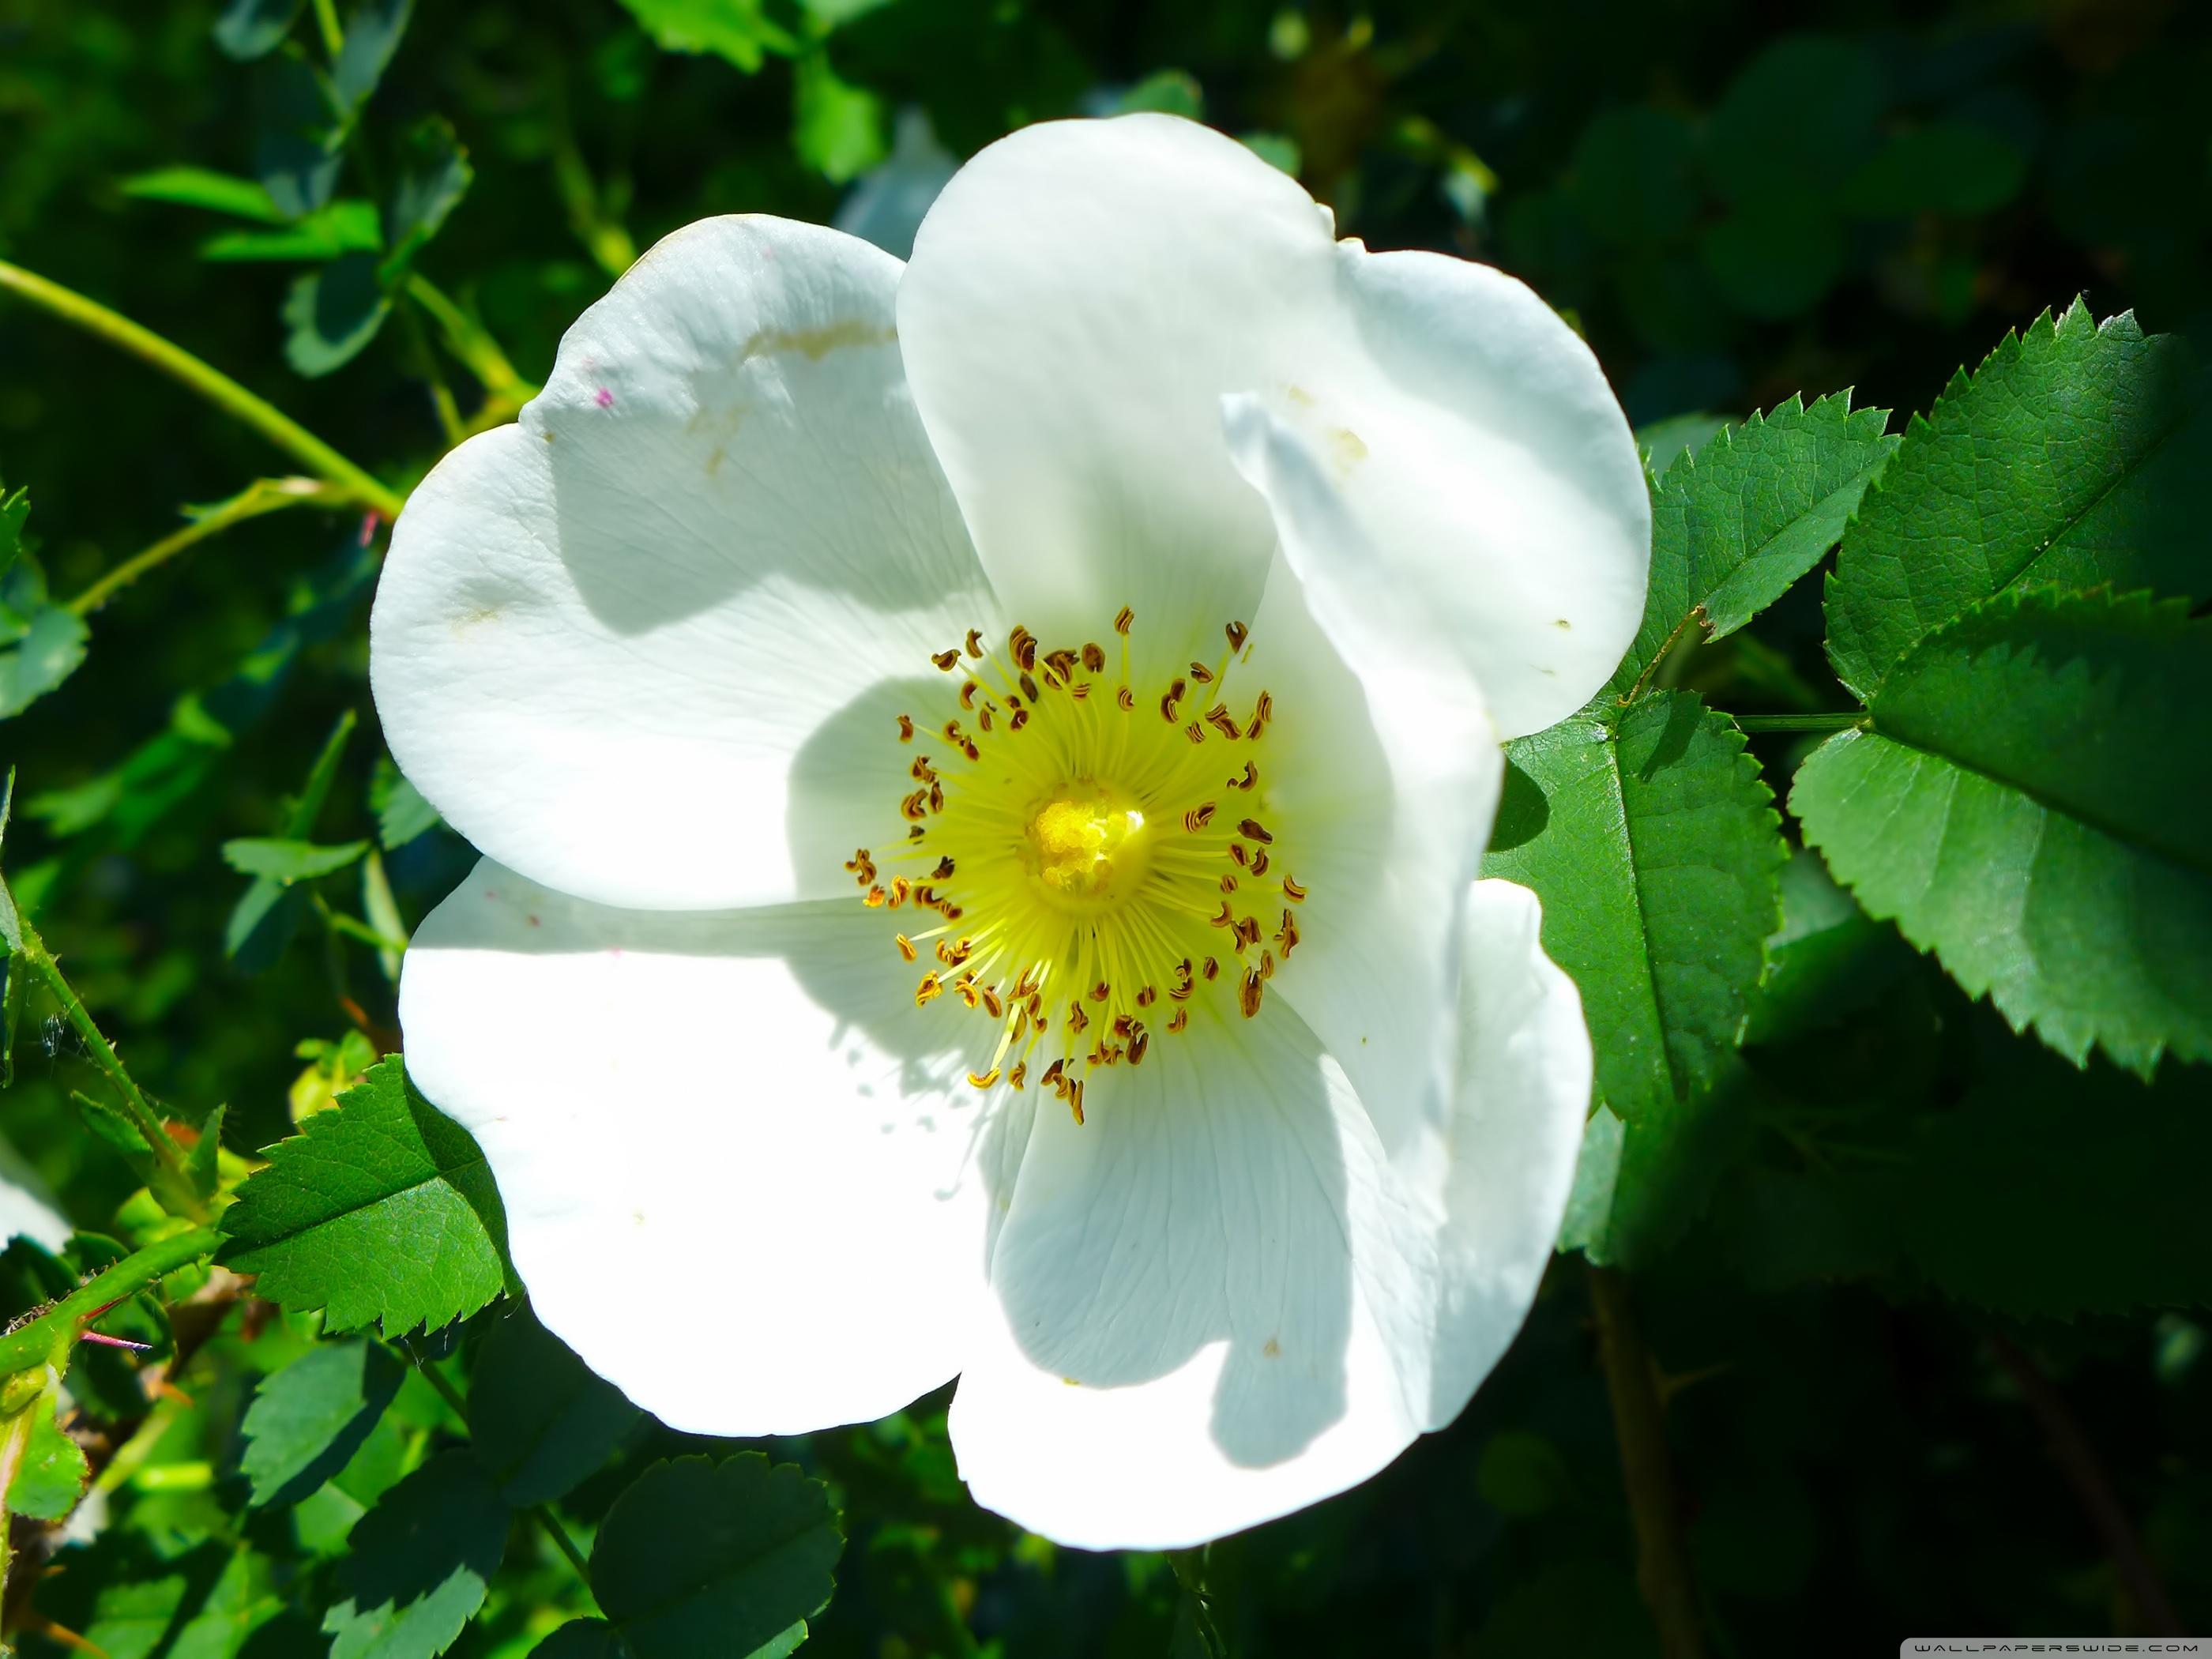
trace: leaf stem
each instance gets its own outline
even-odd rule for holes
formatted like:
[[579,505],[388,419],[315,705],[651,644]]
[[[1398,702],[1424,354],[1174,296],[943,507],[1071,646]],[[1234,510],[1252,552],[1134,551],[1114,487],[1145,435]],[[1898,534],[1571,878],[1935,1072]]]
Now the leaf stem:
[[[86,1043],[92,1060],[118,1092],[125,1111],[161,1168],[166,1187],[165,1201],[195,1220],[205,1220],[207,1211],[186,1171],[184,1155],[64,975],[29,920],[21,919],[21,957],[34,976],[45,982],[64,1014]],[[6,1374],[4,1363],[0,1363],[0,1375]]]
[[223,1241],[221,1232],[204,1225],[173,1235],[138,1251],[98,1274],[33,1321],[0,1338],[0,1376],[11,1376],[43,1364],[65,1364],[70,1351],[86,1326],[110,1307],[148,1288],[166,1275],[212,1254]]
[[1592,1265],[1588,1271],[1589,1288],[1622,1459],[1624,1480],[1638,1547],[1638,1583],[1658,1632],[1665,1659],[1702,1659],[1705,1648],[1652,1362],[1636,1327],[1625,1281],[1616,1271]]
[[1826,732],[1848,729],[1863,723],[1868,718],[1865,709],[1845,712],[1771,715],[1740,715],[1732,717],[1740,729],[1747,732]]
[[2049,1449],[2104,1546],[2119,1580],[2148,1634],[2179,1637],[2186,1633],[2102,1463],[2057,1389],[2024,1351],[2005,1337],[1993,1334],[1987,1338],[1994,1354],[2019,1386],[2025,1401],[2042,1428]]
[[317,479],[295,477],[259,480],[234,498],[110,569],[65,606],[80,617],[99,610],[114,593],[173,556],[247,520],[308,502],[332,503],[335,495],[331,486]]
[[404,502],[401,496],[271,405],[206,362],[139,324],[83,295],[6,261],[0,261],[0,287],[161,369],[245,423],[314,473],[345,490],[355,500],[389,518],[396,518]]

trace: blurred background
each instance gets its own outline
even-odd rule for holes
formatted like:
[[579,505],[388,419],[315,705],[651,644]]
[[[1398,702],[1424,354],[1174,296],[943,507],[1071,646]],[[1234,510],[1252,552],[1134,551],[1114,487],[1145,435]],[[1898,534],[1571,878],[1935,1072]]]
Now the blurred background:
[[[1436,0],[1360,8],[1258,0],[419,0],[342,134],[303,128],[299,82],[316,18],[295,4],[0,0],[0,252],[183,343],[390,481],[410,483],[468,426],[504,419],[550,366],[562,328],[657,237],[701,215],[757,211],[840,223],[902,253],[932,194],[962,157],[1030,120],[1142,107],[1203,118],[1296,175],[1371,247],[1437,247],[1498,264],[1532,283],[1594,345],[1656,464],[1754,409],[1845,388],[1903,418],[2047,307],[2136,311],[2147,329],[2201,333],[2212,318],[2212,7],[2176,0],[1765,5],[1747,0]],[[2050,1316],[2084,1237],[2056,1186],[2042,1260],[1977,1260],[1976,1206],[2039,1200],[2051,1174],[2006,1164],[2005,1121],[2063,1099],[2088,1133],[2112,1078],[2029,1049],[1883,928],[1859,921],[1847,975],[1756,1017],[1750,1094],[1705,1125],[1677,1205],[1612,1257],[1634,1259],[1716,1655],[1869,1655],[1910,1633],[2098,1634],[2154,1629],[2146,1582],[2189,1627],[2212,1632],[2212,1371],[2202,1320],[2168,1311]],[[469,866],[469,850],[407,799],[374,735],[365,624],[377,553],[361,521],[306,510],[245,525],[153,571],[95,612],[86,665],[0,730],[0,763],[19,769],[9,878],[142,1079],[174,1097],[228,1103],[234,1148],[271,1142],[395,1037],[382,936],[404,933]],[[1462,1419],[1360,1491],[1212,1551],[1207,1631],[1167,1558],[1062,1553],[972,1508],[954,1475],[939,1397],[875,1427],[776,1445],[837,1484],[849,1539],[838,1595],[813,1637],[825,1656],[1238,1654],[1654,1655],[1581,1258],[1563,1255],[1516,1349]],[[0,647],[46,588],[68,595],[282,463],[252,434],[101,342],[0,296],[0,481],[30,488],[29,564],[0,593]],[[33,1006],[0,1122],[18,1160],[81,1225],[101,1226],[136,1183],[70,1113],[84,1056]],[[1687,682],[1737,712],[1844,707],[1821,659],[1818,584],[1808,582],[1751,630],[1699,656]],[[1808,1176],[1903,1164],[1940,1111],[1949,1163],[1915,1155],[1942,1230],[1869,1237]],[[225,839],[281,834],[378,845],[359,868],[263,902],[219,855]],[[124,1550],[184,1550],[227,1521],[184,1501],[126,1507]],[[526,1652],[538,1608],[507,1587],[455,1653]],[[398,261],[372,205],[392,176],[429,179],[435,201]],[[301,800],[314,757],[349,711],[359,720],[321,802]],[[195,1452],[218,1481],[235,1452],[218,1423]],[[1778,788],[1800,739],[1759,740]],[[2203,1105],[2203,1082],[2168,1067],[2161,1089]],[[2106,1509],[2124,1515],[2140,1557],[2118,1559]],[[698,1042],[696,1032],[639,1030],[638,1044]]]

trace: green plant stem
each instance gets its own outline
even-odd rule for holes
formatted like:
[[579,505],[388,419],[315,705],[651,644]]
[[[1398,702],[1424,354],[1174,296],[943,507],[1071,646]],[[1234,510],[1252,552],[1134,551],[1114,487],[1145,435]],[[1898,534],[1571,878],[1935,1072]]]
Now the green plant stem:
[[114,1304],[145,1290],[167,1274],[212,1254],[222,1242],[222,1235],[212,1227],[200,1226],[161,1240],[137,1252],[96,1275],[35,1319],[0,1339],[0,1378],[45,1364],[65,1367],[70,1352],[92,1319]]
[[343,36],[336,9],[335,0],[314,0],[313,8],[319,34],[326,53],[331,58],[335,59],[343,47]]
[[[529,1506],[527,1512],[573,1567],[588,1594],[592,1593],[588,1562],[554,1514],[549,1504],[542,1503]],[[433,1366],[418,1358],[416,1362],[416,1370],[464,1423],[468,1419],[465,1401],[453,1383]]]
[[300,505],[333,500],[330,486],[318,480],[297,477],[259,480],[238,496],[110,569],[65,606],[81,617],[96,611],[117,592],[171,558],[245,520]]
[[1844,712],[1797,714],[1734,716],[1736,726],[1747,732],[1826,732],[1844,730],[1862,724],[1868,717],[1864,710]]
[[346,912],[337,909],[319,896],[313,896],[315,905],[325,924],[332,932],[355,939],[380,951],[404,953],[408,947],[409,940],[386,934]]
[[1664,1659],[1702,1659],[1705,1647],[1651,1360],[1635,1324],[1626,1285],[1616,1271],[1592,1265],[1588,1273],[1589,1291],[1621,1455],[1625,1486],[1638,1547],[1638,1586],[1657,1627]]
[[33,975],[46,984],[67,1019],[87,1044],[91,1058],[120,1097],[125,1111],[167,1178],[167,1200],[194,1220],[204,1220],[207,1212],[185,1170],[184,1155],[123,1065],[121,1060],[70,984],[34,927],[26,920],[21,921],[21,957]]
[[0,289],[5,289],[159,368],[248,426],[313,472],[344,490],[353,500],[390,518],[396,518],[404,502],[401,496],[266,402],[200,359],[137,323],[87,297],[5,261],[0,261]]
[[434,323],[447,349],[468,368],[488,396],[520,404],[536,395],[538,388],[522,380],[489,332],[421,272],[410,271],[406,279],[406,294]]

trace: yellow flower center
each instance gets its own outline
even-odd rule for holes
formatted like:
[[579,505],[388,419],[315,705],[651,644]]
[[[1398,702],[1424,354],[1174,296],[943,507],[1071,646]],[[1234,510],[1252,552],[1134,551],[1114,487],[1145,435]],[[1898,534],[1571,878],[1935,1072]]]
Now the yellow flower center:
[[988,1060],[969,1076],[975,1088],[1048,1086],[1081,1122],[1085,1079],[1099,1068],[1145,1063],[1156,1034],[1181,1036],[1211,1000],[1255,1018],[1268,980],[1301,941],[1294,911],[1305,898],[1270,827],[1261,763],[1273,704],[1264,689],[1232,712],[1227,683],[1249,654],[1247,627],[1226,625],[1226,653],[1151,687],[1133,683],[1127,641],[1133,617],[1126,607],[1115,618],[1117,672],[1097,641],[1048,650],[1024,627],[1012,629],[1003,654],[986,648],[978,633],[932,659],[938,669],[960,677],[950,719],[898,717],[898,741],[913,751],[898,811],[905,837],[882,861],[909,873],[888,873],[866,848],[845,862],[871,907],[903,913],[893,940],[904,961],[927,964],[915,1000],[981,1011],[997,1029]]

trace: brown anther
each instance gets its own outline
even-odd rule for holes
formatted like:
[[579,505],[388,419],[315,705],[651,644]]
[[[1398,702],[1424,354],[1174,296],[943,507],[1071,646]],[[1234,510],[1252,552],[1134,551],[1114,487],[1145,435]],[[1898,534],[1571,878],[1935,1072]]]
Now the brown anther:
[[1179,677],[1171,680],[1168,689],[1160,700],[1160,708],[1163,718],[1172,723],[1176,718],[1175,709],[1176,704],[1188,691],[1187,681]]
[[1187,1027],[1188,1018],[1188,1009],[1179,1006],[1174,1012],[1168,1023],[1166,1028],[1170,1033],[1179,1033]]
[[[1018,668],[1026,672],[1034,669],[1037,653],[1037,641],[1024,627],[1017,624],[1009,635],[1009,651]],[[1035,690],[1025,684],[1024,688],[1034,701]]]
[[1225,898],[1222,902],[1218,914],[1210,919],[1210,925],[1215,927],[1234,928],[1235,921],[1230,903]]
[[948,880],[955,872],[955,862],[950,855],[945,855],[930,872],[932,880]]
[[1271,979],[1274,969],[1274,959],[1272,953],[1263,951],[1261,957],[1258,971],[1262,980]]
[[981,689],[978,682],[970,679],[964,682],[958,695],[959,704],[965,709],[973,709],[975,695]]
[[1256,877],[1265,874],[1269,866],[1269,858],[1265,851],[1258,851],[1254,854],[1250,866],[1251,873]]
[[1191,679],[1202,685],[1212,684],[1215,678],[1214,673],[1200,661],[1194,659],[1188,665]]
[[1210,983],[1217,979],[1219,971],[1218,961],[1213,957],[1208,957],[1204,959],[1201,969],[1202,977]]
[[1255,1016],[1261,1006],[1264,983],[1261,975],[1256,969],[1247,971],[1240,986],[1238,1000],[1241,1013],[1249,1019]]
[[1131,609],[1125,605],[1118,611],[1113,621],[1114,630],[1118,634],[1126,637],[1129,633],[1133,621],[1133,614]]
[[1258,944],[1261,936],[1261,928],[1256,918],[1248,916],[1240,920],[1234,930],[1239,951]]
[[1150,1034],[1140,1028],[1129,1040],[1127,1057],[1133,1066],[1141,1064],[1149,1046]]
[[1240,729],[1224,705],[1217,705],[1206,714],[1206,720],[1229,738],[1234,740],[1241,735]]
[[868,848],[861,848],[856,849],[854,858],[844,862],[843,866],[849,872],[857,871],[870,860],[871,855]]
[[960,659],[960,653],[957,647],[933,654],[931,659],[940,671],[950,672],[958,665]]
[[1204,731],[1200,723],[1194,721],[1184,728],[1184,734],[1193,744],[1201,744],[1204,740]]
[[969,658],[979,659],[983,655],[981,637],[978,630],[972,629],[966,634],[965,648]]
[[968,1080],[972,1086],[979,1090],[987,1090],[997,1081],[1000,1075],[1000,1069],[994,1066],[988,1072],[979,1075],[972,1072],[968,1074]]
[[1105,658],[1103,647],[1096,642],[1086,642],[1081,648],[1080,657],[1083,666],[1088,671],[1094,673],[1102,672],[1104,666]]
[[1231,653],[1241,650],[1249,635],[1249,630],[1247,625],[1241,622],[1232,621],[1225,625],[1224,631]]
[[903,934],[895,935],[895,943],[903,960],[911,963],[917,959],[917,951],[912,941]]
[[1095,1002],[1103,1003],[1109,1000],[1111,994],[1111,988],[1109,983],[1102,980],[1094,986],[1089,994],[1091,1000]]
[[895,878],[890,884],[889,903],[890,908],[899,908],[907,899],[910,886],[908,880],[904,878]]
[[908,840],[919,840],[924,837],[926,832],[923,825],[917,822],[909,830],[908,836]]
[[1019,732],[1028,724],[1030,718],[1029,711],[1024,708],[1017,708],[1012,713],[1010,719],[1010,729],[1014,732]]
[[1007,1079],[1012,1088],[1019,1091],[1024,1087],[1027,1070],[1026,1062],[1018,1062],[1010,1073]]
[[955,904],[943,903],[939,906],[939,913],[948,921],[960,920],[964,915],[963,908]]
[[957,746],[963,744],[966,740],[959,721],[956,719],[946,721],[942,728],[943,734],[947,740]]
[[970,739],[963,743],[962,747],[963,754],[971,763],[980,761],[980,748]]
[[1115,1036],[1127,1039],[1138,1026],[1133,1016],[1123,1014],[1115,1017],[1112,1023],[1111,1030]]
[[981,995],[986,1011],[994,1019],[1004,1018],[1005,1004],[994,986],[982,988]]
[[1232,860],[1240,866],[1247,865],[1249,854],[1242,842],[1232,842],[1229,848],[1229,854]]
[[917,986],[915,993],[915,1003],[918,1007],[924,1006],[942,994],[944,988],[939,975],[933,972],[925,975]]
[[1080,1034],[1089,1025],[1089,1018],[1083,1011],[1079,999],[1070,1000],[1066,1025],[1071,1034]]
[[1066,1063],[1066,1060],[1055,1060],[1040,1077],[1040,1086],[1051,1086],[1057,1091],[1062,1088],[1066,1081],[1062,1074]]
[[930,886],[918,884],[913,891],[916,905],[926,908],[936,908],[939,902],[939,897]]
[[1272,843],[1273,837],[1255,818],[1247,817],[1241,821],[1238,827],[1240,834],[1250,840],[1264,844]]
[[1263,690],[1259,695],[1245,734],[1249,738],[1256,739],[1271,717],[1272,710],[1272,697]]
[[1217,810],[1216,803],[1207,802],[1186,812],[1183,819],[1187,831],[1194,834],[1204,829],[1212,820]]
[[927,815],[928,792],[926,788],[915,792],[902,799],[901,808],[902,816],[910,822],[918,822]]
[[899,730],[899,740],[902,743],[910,742],[915,735],[915,727],[913,720],[909,715],[902,714],[896,716]]
[[1256,764],[1248,760],[1245,765],[1243,776],[1228,780],[1228,787],[1248,792],[1253,789],[1259,781]]
[[1117,689],[1115,702],[1123,713],[1133,712],[1133,696],[1129,688],[1125,685]]
[[1234,875],[1224,874],[1219,879],[1218,884],[1221,891],[1224,893],[1231,893],[1237,890],[1238,884]]
[[1141,1008],[1150,1006],[1157,1000],[1157,992],[1153,987],[1148,985],[1140,988],[1134,999],[1135,1006]]
[[1066,1097],[1076,1125],[1080,1127],[1085,1122],[1083,1103],[1084,1084],[1079,1080],[1072,1080],[1069,1085],[1069,1091]]
[[1169,994],[1170,1000],[1179,1003],[1188,1000],[1194,994],[1194,987],[1188,981],[1170,988]]
[[988,703],[979,714],[979,722],[981,731],[987,734],[994,730],[992,708]]
[[972,972],[963,975],[954,985],[952,988],[969,1008],[973,1009],[979,1006],[980,999]]
[[1281,925],[1273,939],[1281,949],[1284,959],[1287,961],[1301,938],[1291,910],[1285,909],[1282,914]]
[[945,794],[941,782],[933,781],[928,788],[928,809],[933,813],[944,811]]
[[909,769],[909,776],[919,781],[927,782],[934,780],[938,775],[931,765],[929,757],[927,754],[917,756]]
[[1039,701],[1041,694],[1035,680],[1029,672],[1023,672],[1018,678],[1018,682],[1023,692],[1032,703]]
[[1091,690],[1092,682],[1085,681],[1074,684],[1070,690],[1070,695],[1074,700],[1080,701],[1086,699]]
[[1063,684],[1071,679],[1075,667],[1079,659],[1079,653],[1074,650],[1061,648],[1045,654],[1045,659],[1049,675],[1056,676]]

